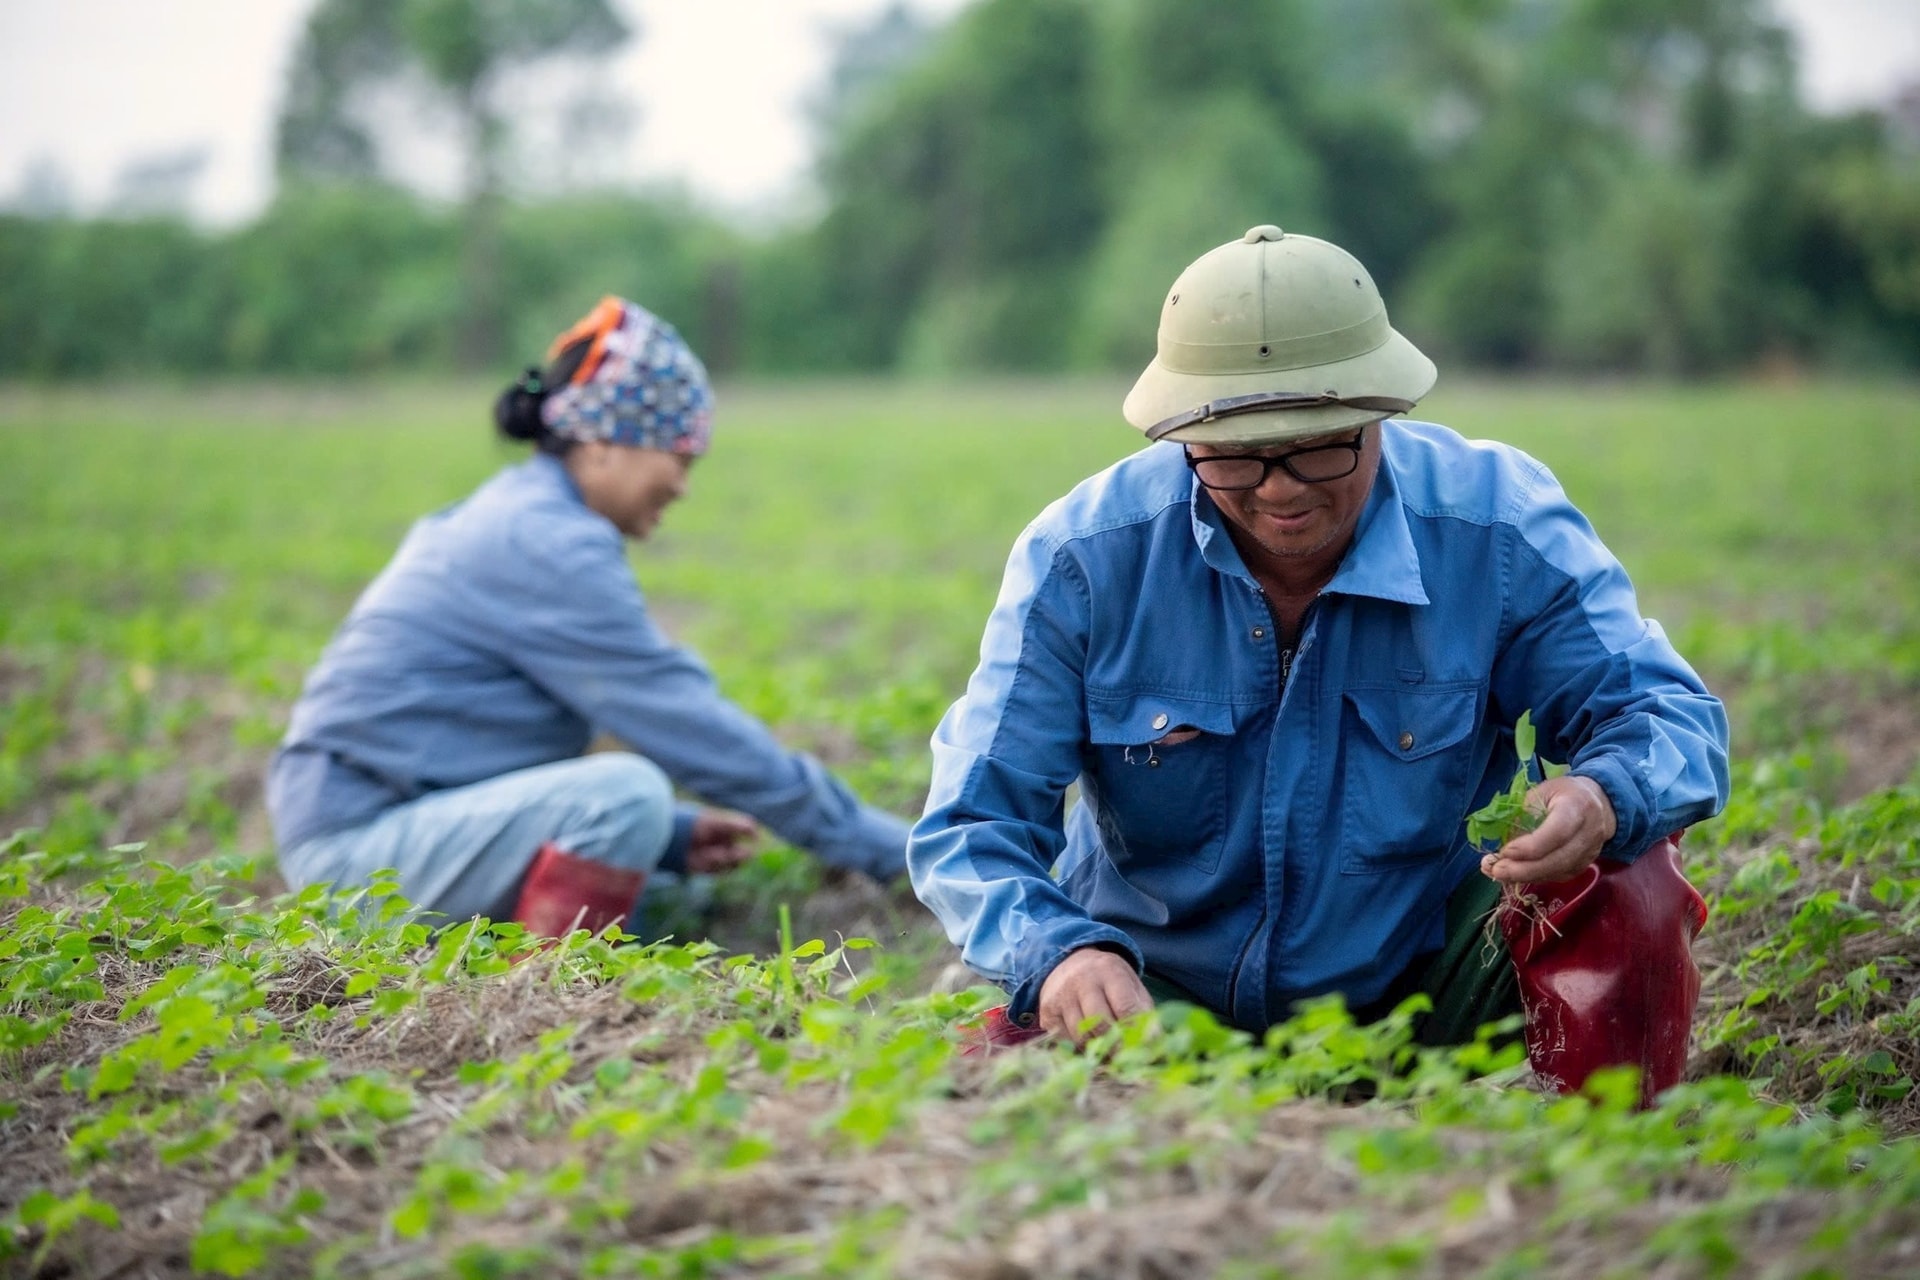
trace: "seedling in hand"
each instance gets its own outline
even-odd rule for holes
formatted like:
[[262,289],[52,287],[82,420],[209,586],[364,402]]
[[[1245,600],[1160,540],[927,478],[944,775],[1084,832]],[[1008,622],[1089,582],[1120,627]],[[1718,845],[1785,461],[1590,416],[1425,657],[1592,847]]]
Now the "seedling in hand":
[[[1535,757],[1536,733],[1529,712],[1523,712],[1514,730],[1518,767],[1509,787],[1467,818],[1468,840],[1477,848],[1489,850],[1497,860],[1508,840],[1536,829],[1544,818],[1544,811],[1527,805]],[[1507,909],[1518,911],[1537,925],[1559,934],[1531,892],[1511,884],[1501,885],[1500,901]],[[1483,927],[1488,948],[1497,948],[1497,909],[1488,913]],[[1567,766],[1540,761],[1543,779],[1567,773]]]
[[[1510,786],[1467,817],[1468,840],[1477,848],[1496,852],[1515,836],[1534,830],[1544,818],[1543,812],[1528,806],[1526,798],[1533,784],[1532,772],[1535,757],[1536,733],[1528,711],[1522,714],[1515,728],[1514,738],[1519,764]],[[1559,776],[1567,771],[1567,766],[1542,762],[1542,778]]]

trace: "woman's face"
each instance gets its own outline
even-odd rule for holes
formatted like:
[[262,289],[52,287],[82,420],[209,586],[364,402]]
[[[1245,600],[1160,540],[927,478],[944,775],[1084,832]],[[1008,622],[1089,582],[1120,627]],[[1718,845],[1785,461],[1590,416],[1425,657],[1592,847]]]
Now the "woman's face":
[[666,508],[686,494],[693,457],[661,450],[600,442],[578,444],[566,454],[565,462],[589,508],[611,521],[625,536],[638,540],[647,537],[659,522]]

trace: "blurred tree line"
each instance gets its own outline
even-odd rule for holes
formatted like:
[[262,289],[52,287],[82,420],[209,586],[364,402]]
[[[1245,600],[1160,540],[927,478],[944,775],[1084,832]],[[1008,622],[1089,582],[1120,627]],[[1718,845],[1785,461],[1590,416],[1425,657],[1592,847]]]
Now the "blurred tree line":
[[[1760,0],[1134,0],[981,0],[935,31],[898,9],[847,35],[817,111],[819,216],[769,234],[747,234],[681,197],[511,194],[499,171],[507,120],[494,91],[510,66],[610,46],[628,33],[603,0],[321,0],[295,64],[280,125],[280,196],[251,226],[213,235],[165,218],[87,221],[0,216],[0,373],[54,376],[146,371],[326,373],[487,365],[529,358],[603,292],[625,292],[673,320],[720,371],[1132,368],[1151,356],[1159,300],[1178,269],[1202,251],[1264,221],[1340,242],[1372,269],[1399,326],[1439,358],[1485,366],[1694,373],[1774,361],[1910,368],[1920,365],[1920,136],[1892,116],[1815,117],[1798,104],[1792,46]],[[452,207],[407,194],[373,165],[364,89],[399,75],[442,95],[464,127],[466,181]]]

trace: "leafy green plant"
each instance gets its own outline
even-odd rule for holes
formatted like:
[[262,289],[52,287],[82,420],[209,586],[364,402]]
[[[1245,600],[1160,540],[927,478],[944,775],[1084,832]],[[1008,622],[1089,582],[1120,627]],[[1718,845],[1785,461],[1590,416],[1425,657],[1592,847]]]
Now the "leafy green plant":
[[[1468,840],[1480,849],[1497,849],[1515,836],[1535,829],[1543,816],[1526,802],[1535,780],[1536,732],[1528,711],[1522,713],[1514,729],[1514,744],[1519,763],[1509,787],[1467,817]],[[1566,774],[1566,765],[1541,761],[1540,776],[1548,778]]]
[[40,1239],[29,1263],[37,1271],[63,1237],[91,1222],[95,1228],[113,1231],[121,1227],[119,1215],[112,1206],[99,1200],[84,1188],[63,1197],[43,1188],[28,1194],[16,1210],[0,1219],[0,1259],[4,1259],[22,1235],[35,1232]]
[[210,1208],[192,1242],[190,1261],[197,1270],[233,1277],[253,1274],[278,1250],[305,1242],[311,1233],[303,1219],[325,1206],[325,1196],[316,1189],[281,1185],[293,1168],[295,1156],[289,1151],[238,1184]]

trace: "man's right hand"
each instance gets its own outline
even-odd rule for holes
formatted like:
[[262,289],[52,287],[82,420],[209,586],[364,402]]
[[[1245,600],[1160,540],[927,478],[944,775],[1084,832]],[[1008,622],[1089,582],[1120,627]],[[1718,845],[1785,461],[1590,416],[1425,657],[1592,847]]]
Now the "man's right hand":
[[1044,979],[1037,1009],[1042,1030],[1071,1038],[1076,1044],[1127,1017],[1153,1009],[1154,1003],[1128,958],[1103,948],[1087,947],[1072,952]]

